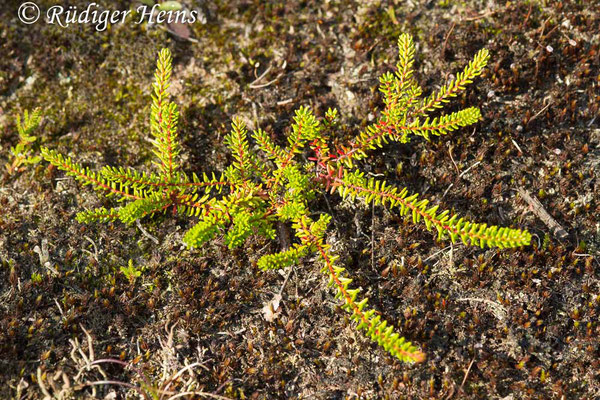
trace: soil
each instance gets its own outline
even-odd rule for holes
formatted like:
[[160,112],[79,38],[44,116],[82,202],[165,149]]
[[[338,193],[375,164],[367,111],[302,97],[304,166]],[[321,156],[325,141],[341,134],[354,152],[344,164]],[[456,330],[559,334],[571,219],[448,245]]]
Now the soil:
[[[85,385],[105,379],[141,387],[147,394],[181,371],[168,387],[172,394],[193,390],[231,398],[374,399],[600,399],[600,220],[600,117],[600,14],[598,1],[286,1],[182,1],[204,17],[180,37],[157,25],[137,24],[133,18],[99,33],[92,25],[22,24],[16,16],[20,1],[7,0],[0,9],[0,313],[0,398],[137,398],[136,390],[118,385]],[[339,108],[342,127],[332,140],[340,143],[361,132],[382,104],[377,89],[378,77],[396,65],[398,35],[411,32],[417,45],[416,74],[427,95],[461,69],[482,46],[492,54],[488,69],[448,110],[477,105],[482,111],[482,122],[444,137],[385,146],[360,167],[473,220],[528,229],[533,235],[532,246],[512,250],[480,249],[436,240],[432,234],[379,207],[371,209],[323,192],[313,203],[315,213],[326,212],[334,216],[328,239],[374,308],[427,354],[427,361],[413,366],[399,362],[362,335],[338,304],[312,256],[295,266],[284,288],[275,320],[267,321],[262,309],[281,289],[288,272],[261,272],[256,266],[257,257],[279,249],[279,244],[253,237],[242,250],[230,251],[218,240],[198,251],[185,248],[180,238],[195,220],[165,216],[142,221],[141,225],[78,224],[73,217],[81,209],[115,205],[43,162],[9,174],[4,168],[18,139],[13,116],[40,106],[43,117],[36,144],[59,150],[96,170],[107,164],[152,169],[149,139],[150,90],[157,51],[166,46],[174,52],[173,99],[180,107],[183,169],[190,172],[221,171],[229,158],[222,140],[234,115],[241,117],[253,128],[261,127],[283,144],[294,110],[305,104],[322,117],[330,106]],[[520,188],[535,198],[569,235],[561,240],[518,193]],[[136,9],[137,2],[96,1],[108,10]],[[141,275],[130,280],[120,270],[131,262]],[[122,360],[130,367],[111,361],[91,367],[88,362],[101,359]],[[83,10],[90,2],[74,0],[68,3]],[[43,11],[55,2],[38,1]]]

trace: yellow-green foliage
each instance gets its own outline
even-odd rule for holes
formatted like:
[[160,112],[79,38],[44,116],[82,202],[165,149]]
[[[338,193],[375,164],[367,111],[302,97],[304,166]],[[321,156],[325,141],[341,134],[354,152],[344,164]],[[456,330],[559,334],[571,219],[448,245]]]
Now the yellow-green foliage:
[[[111,209],[101,208],[80,213],[77,219],[82,222],[120,220],[126,224],[166,210],[198,218],[197,222],[185,233],[184,242],[191,247],[198,247],[220,234],[230,248],[241,246],[250,235],[262,235],[274,240],[277,223],[291,222],[295,233],[295,243],[278,253],[264,255],[258,261],[259,268],[265,270],[289,267],[307,254],[315,253],[330,284],[360,330],[394,356],[405,362],[420,362],[426,357],[416,346],[407,341],[373,310],[368,308],[366,298],[358,299],[360,288],[350,288],[351,282],[325,238],[330,216],[323,214],[316,220],[311,218],[311,201],[317,191],[338,192],[340,196],[377,204],[410,217],[414,223],[424,222],[427,229],[436,231],[440,239],[447,237],[454,241],[460,239],[467,245],[473,245],[504,248],[528,245],[532,236],[526,231],[470,222],[430,204],[416,194],[409,195],[406,188],[398,188],[379,180],[364,177],[363,173],[355,168],[355,161],[367,157],[368,152],[390,141],[407,142],[413,136],[442,135],[476,122],[482,117],[478,109],[473,107],[432,118],[427,116],[462,91],[484,68],[490,55],[482,49],[456,78],[428,97],[421,99],[422,90],[413,78],[414,44],[410,35],[401,35],[398,42],[399,60],[395,73],[386,73],[379,79],[385,106],[377,120],[346,145],[330,150],[328,133],[336,128],[337,110],[328,110],[323,120],[317,119],[307,107],[301,107],[296,111],[285,148],[274,143],[266,132],[259,129],[249,134],[243,122],[236,118],[224,142],[232,153],[232,163],[220,174],[187,175],[180,170],[178,161],[179,147],[177,136],[178,111],[167,95],[171,73],[171,56],[168,50],[161,51],[158,58],[151,115],[151,127],[157,171],[148,174],[122,167],[104,167],[98,172],[94,172],[51,150],[42,148],[44,158],[85,185],[89,185],[108,196],[120,197],[127,204]],[[307,164],[298,154],[310,152]]]
[[25,165],[31,165],[36,164],[41,161],[41,157],[37,155],[34,155],[33,144],[37,141],[37,137],[32,135],[33,131],[38,128],[41,121],[41,114],[39,108],[30,113],[26,110],[24,113],[23,117],[17,115],[16,120],[17,131],[19,136],[19,141],[15,146],[11,148],[10,152],[12,156],[12,160],[6,164],[7,173],[11,174],[17,171]]

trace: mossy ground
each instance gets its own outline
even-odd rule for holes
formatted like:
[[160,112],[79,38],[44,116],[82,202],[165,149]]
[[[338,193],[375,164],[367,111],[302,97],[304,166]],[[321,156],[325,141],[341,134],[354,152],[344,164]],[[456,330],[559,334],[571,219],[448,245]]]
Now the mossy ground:
[[[336,140],[348,139],[366,125],[379,102],[376,77],[396,64],[396,37],[403,31],[416,36],[418,80],[430,89],[465,64],[480,47],[488,47],[493,57],[485,75],[455,103],[481,106],[484,119],[475,129],[461,130],[447,137],[385,148],[366,168],[475,220],[530,229],[535,235],[532,247],[504,252],[437,243],[431,234],[381,210],[364,209],[325,194],[315,202],[316,210],[332,213],[331,241],[376,309],[428,354],[428,361],[415,367],[398,363],[358,333],[339,308],[310,257],[294,269],[284,290],[280,314],[274,322],[265,321],[261,309],[282,287],[284,275],[260,272],[255,265],[257,256],[278,249],[278,244],[250,240],[244,251],[229,252],[219,242],[192,252],[181,245],[182,232],[194,222],[168,216],[145,221],[141,225],[160,242],[156,245],[135,226],[97,224],[82,226],[74,221],[75,212],[106,202],[45,164],[0,179],[0,397],[43,398],[42,386],[57,395],[63,381],[51,385],[60,370],[74,383],[80,367],[70,355],[75,337],[87,352],[85,329],[92,335],[96,358],[139,359],[137,366],[158,381],[165,370],[174,372],[191,362],[201,362],[194,379],[204,391],[236,398],[532,398],[600,398],[600,282],[599,167],[600,18],[590,2],[377,1],[373,2],[293,1],[274,4],[258,1],[208,1],[199,3],[208,23],[191,27],[197,43],[176,39],[164,30],[128,23],[98,33],[90,27],[24,26],[15,17],[20,2],[10,0],[0,8],[0,159],[3,165],[16,138],[12,115],[40,106],[44,117],[38,140],[95,168],[107,164],[149,168],[148,118],[153,67],[158,49],[169,46],[175,55],[173,98],[180,108],[186,172],[221,171],[228,157],[222,140],[234,115],[283,139],[294,109],[308,104],[321,116],[329,106],[339,107],[344,127]],[[520,187],[539,197],[546,209],[571,235],[559,242],[515,192]],[[104,367],[109,377],[138,385],[140,376],[112,365]],[[131,259],[143,274],[132,283],[119,271]],[[50,266],[44,267],[34,249],[47,242]],[[129,1],[98,2],[111,10],[133,7]],[[96,389],[99,399],[115,390],[123,398],[125,392],[114,385]],[[79,383],[102,377],[94,370],[79,378]],[[74,397],[92,396],[89,388],[73,392]],[[41,282],[32,282],[33,273],[42,274]],[[175,325],[170,343],[167,330]],[[264,79],[250,85],[268,69]]]

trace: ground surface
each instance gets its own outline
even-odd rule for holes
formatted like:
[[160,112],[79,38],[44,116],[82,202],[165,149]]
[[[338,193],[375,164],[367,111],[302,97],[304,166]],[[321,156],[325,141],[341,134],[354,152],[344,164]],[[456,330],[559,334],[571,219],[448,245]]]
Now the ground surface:
[[[107,378],[141,386],[145,372],[156,384],[192,362],[203,364],[169,388],[181,391],[190,387],[233,398],[342,398],[600,399],[600,274],[599,254],[600,82],[600,18],[592,2],[407,1],[387,2],[292,1],[273,6],[261,1],[186,2],[204,12],[206,23],[192,25],[193,43],[151,26],[125,23],[99,33],[89,26],[22,25],[15,16],[19,2],[9,0],[0,8],[0,161],[7,162],[16,139],[13,115],[40,106],[45,117],[38,135],[40,143],[70,155],[94,169],[106,164],[149,168],[151,155],[148,140],[149,92],[157,49],[168,46],[175,54],[173,97],[180,107],[185,171],[221,170],[228,156],[222,141],[232,117],[238,115],[282,140],[294,109],[309,104],[320,116],[333,105],[340,110],[344,127],[337,140],[349,138],[366,125],[381,102],[376,90],[377,77],[396,64],[396,39],[401,32],[412,33],[418,46],[416,66],[420,83],[431,91],[464,65],[481,46],[493,54],[488,70],[455,104],[480,106],[484,117],[478,126],[427,142],[419,140],[376,153],[364,168],[475,220],[529,229],[535,236],[531,247],[503,252],[435,241],[433,235],[389,212],[341,202],[336,194],[317,197],[313,208],[335,216],[329,239],[375,308],[427,353],[427,362],[414,366],[401,364],[364,338],[342,312],[311,257],[295,268],[284,288],[280,314],[274,322],[265,321],[261,308],[281,289],[285,274],[259,272],[254,263],[259,255],[278,250],[279,244],[250,239],[244,251],[229,252],[219,241],[194,252],[181,246],[181,235],[194,221],[165,217],[144,221],[142,227],[160,243],[156,245],[138,227],[115,224],[78,225],[73,216],[82,209],[111,204],[44,163],[13,174],[0,173],[0,398],[43,398],[45,394],[66,397],[124,398],[126,392],[114,385],[72,390],[67,387],[104,378],[98,368],[85,372],[83,355],[137,362],[137,370],[126,370],[115,364],[101,366]],[[535,196],[570,236],[560,241],[517,193],[520,187]],[[142,274],[132,283],[119,270],[131,261]],[[99,2],[112,10],[134,7],[129,1]],[[47,247],[48,259],[41,260],[36,248]],[[85,1],[69,2],[84,8]]]

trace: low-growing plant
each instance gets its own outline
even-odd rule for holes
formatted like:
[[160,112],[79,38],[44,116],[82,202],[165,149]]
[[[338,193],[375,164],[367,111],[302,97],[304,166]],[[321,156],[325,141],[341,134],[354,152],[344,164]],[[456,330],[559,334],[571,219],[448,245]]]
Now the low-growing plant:
[[137,278],[141,276],[142,272],[142,270],[135,267],[133,260],[130,259],[128,263],[127,267],[121,266],[120,268],[120,272],[122,272],[126,278],[131,282],[129,283],[134,283]]
[[41,157],[35,154],[38,152],[33,147],[38,138],[31,134],[38,128],[41,121],[41,114],[39,109],[35,109],[30,114],[26,109],[23,116],[17,115],[16,122],[17,132],[19,136],[19,141],[15,146],[10,149],[11,159],[5,166],[9,175],[11,175],[22,170],[25,166],[37,164],[41,161]]
[[116,359],[103,359],[90,362],[88,368],[105,364],[116,364],[135,372],[137,384],[116,380],[101,380],[88,382],[77,386],[76,389],[82,389],[87,386],[110,385],[119,386],[124,388],[133,390],[139,394],[141,399],[148,400],[174,400],[180,398],[206,398],[222,400],[228,400],[230,398],[203,391],[193,390],[176,391],[171,389],[186,373],[190,374],[196,367],[202,367],[201,363],[192,363],[182,368],[171,375],[164,378],[160,381],[153,380],[133,363],[129,363]]
[[38,284],[42,282],[43,281],[43,277],[42,274],[35,272],[33,272],[31,276],[31,280],[34,284]]
[[[357,162],[366,158],[368,152],[391,142],[407,143],[413,136],[438,136],[475,123],[481,119],[480,109],[473,107],[431,118],[429,115],[465,89],[487,64],[489,53],[483,48],[455,78],[427,97],[421,98],[422,90],[413,76],[415,46],[410,35],[404,34],[399,37],[399,60],[396,71],[383,74],[380,78],[380,88],[385,106],[374,123],[347,144],[331,149],[328,135],[335,126],[337,111],[330,109],[322,120],[316,118],[309,108],[302,107],[297,110],[287,136],[287,147],[280,147],[264,130],[258,129],[249,134],[243,121],[235,118],[225,143],[232,153],[232,162],[222,173],[198,175],[182,173],[178,160],[180,149],[177,134],[178,111],[167,95],[171,73],[171,53],[165,48],[158,56],[150,123],[157,171],[146,173],[129,168],[106,166],[97,173],[50,149],[42,148],[42,154],[45,159],[79,181],[108,196],[118,197],[126,204],[110,209],[100,208],[79,213],[76,218],[81,222],[121,220],[126,225],[153,214],[170,212],[199,218],[185,235],[184,242],[194,249],[219,235],[229,248],[239,247],[250,235],[262,235],[274,240],[278,223],[290,223],[295,232],[295,242],[283,251],[262,256],[257,263],[261,270],[287,268],[303,257],[315,253],[337,296],[360,330],[394,356],[405,362],[419,362],[425,360],[425,354],[405,339],[367,304],[367,298],[359,299],[361,288],[350,288],[352,282],[324,237],[331,217],[323,213],[314,219],[313,200],[318,191],[337,192],[341,198],[358,199],[394,210],[436,232],[439,239],[448,238],[453,242],[460,240],[468,245],[504,248],[528,245],[532,236],[526,231],[471,222],[431,204],[405,188],[397,188],[382,180],[368,177],[356,167]],[[307,163],[299,154],[310,152]]]
[[[165,341],[158,339],[162,350],[152,355],[148,350],[144,355],[140,354],[129,362],[113,358],[96,359],[93,338],[82,325],[81,330],[85,333],[87,340],[86,346],[76,337],[69,340],[72,347],[70,356],[75,368],[61,368],[54,373],[50,374],[38,367],[35,381],[43,395],[43,399],[63,400],[81,398],[100,398],[96,386],[122,387],[126,392],[117,398],[130,399],[135,392],[140,399],[147,400],[199,399],[203,398],[225,400],[230,398],[201,390],[197,378],[199,369],[209,370],[202,362],[189,363],[186,357],[181,361],[175,352],[173,336],[176,323],[167,330],[168,335]],[[111,379],[103,369],[107,367],[113,370],[120,367],[124,370],[121,379]],[[15,399],[21,399],[20,391],[28,386],[18,384]],[[109,393],[106,398],[111,398],[115,393]]]

